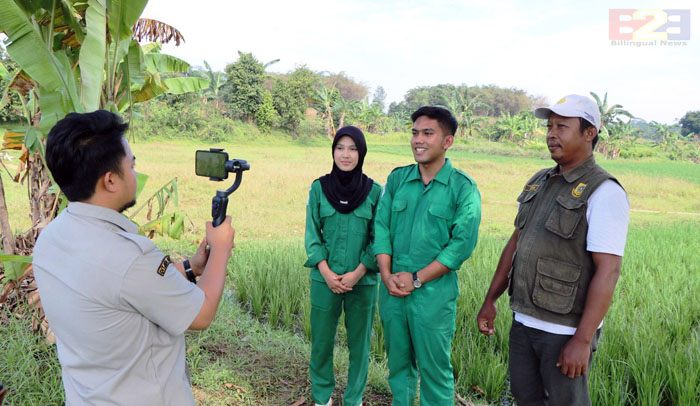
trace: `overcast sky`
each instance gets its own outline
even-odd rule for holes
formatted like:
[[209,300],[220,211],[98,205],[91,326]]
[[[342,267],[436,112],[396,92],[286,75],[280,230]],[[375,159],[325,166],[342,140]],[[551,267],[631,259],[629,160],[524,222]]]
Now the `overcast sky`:
[[[304,63],[314,71],[343,72],[370,87],[370,95],[378,85],[385,88],[388,102],[402,100],[407,90],[416,87],[443,83],[477,85],[493,84],[504,87],[516,87],[554,102],[566,94],[596,92],[602,97],[607,90],[609,101],[621,104],[634,115],[649,121],[672,123],[690,110],[700,110],[700,4],[696,1],[526,1],[388,0],[384,1],[290,0],[218,1],[150,0],[142,16],[159,20],[172,25],[181,31],[186,41],[178,47],[166,46],[164,52],[178,56],[193,65],[203,66],[204,59],[217,71],[238,59],[237,51],[250,52],[262,63],[279,58],[280,62],[271,66],[269,71],[285,73]],[[690,9],[690,39],[677,46],[613,46],[609,38],[609,8],[647,8]]]

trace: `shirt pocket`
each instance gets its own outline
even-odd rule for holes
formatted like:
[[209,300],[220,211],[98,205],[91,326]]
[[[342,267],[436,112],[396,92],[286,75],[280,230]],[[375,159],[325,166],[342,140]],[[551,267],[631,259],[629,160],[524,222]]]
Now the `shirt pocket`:
[[583,215],[585,210],[585,201],[581,199],[571,199],[563,196],[559,196],[555,199],[557,203],[548,217],[545,224],[546,229],[563,238],[568,239],[572,239]]
[[519,229],[523,228],[525,224],[532,206],[533,200],[537,193],[536,191],[530,191],[526,192],[524,191],[518,196],[517,200],[519,204],[518,211],[514,223],[515,227]]
[[407,201],[403,200],[394,200],[392,203],[392,212],[400,212],[405,210],[407,206]]
[[442,245],[444,245],[449,239],[451,226],[454,215],[454,207],[444,205],[434,204],[429,207],[428,212],[430,213],[429,224],[426,225],[426,228],[431,231],[428,234]]
[[351,229],[353,232],[365,235],[368,233],[369,228],[369,224],[372,218],[372,211],[368,205],[361,205],[352,212],[353,215],[351,223]]
[[391,233],[395,235],[400,234],[408,227],[408,221],[402,221],[401,217],[406,213],[407,204],[407,200],[393,200],[391,208],[391,218],[390,222],[391,226]]
[[532,300],[535,305],[546,310],[556,313],[563,314],[568,314],[572,310],[576,296],[581,270],[579,266],[550,258],[542,257],[537,259],[535,281],[532,296]]
[[332,230],[336,228],[336,211],[334,207],[324,199],[322,200],[320,205],[319,214],[321,222],[321,227],[324,232]]

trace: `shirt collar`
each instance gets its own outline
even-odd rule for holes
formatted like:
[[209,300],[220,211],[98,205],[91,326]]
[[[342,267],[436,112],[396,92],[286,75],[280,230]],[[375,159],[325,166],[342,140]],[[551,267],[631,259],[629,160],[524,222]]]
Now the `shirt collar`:
[[111,223],[125,231],[131,233],[137,233],[138,227],[125,216],[112,209],[100,206],[79,202],[70,202],[65,210],[74,215],[94,218]]
[[[593,155],[592,155],[576,167],[565,172],[561,173],[561,174],[567,183],[572,183],[581,177],[596,165],[595,159]],[[546,175],[547,179],[552,176],[559,174],[559,164],[549,170]]]
[[[433,179],[443,184],[447,185],[449,181],[449,178],[452,172],[453,168],[449,158],[445,158],[445,163],[443,166]],[[408,177],[406,181],[422,180],[421,177],[418,164],[416,164],[411,172]]]

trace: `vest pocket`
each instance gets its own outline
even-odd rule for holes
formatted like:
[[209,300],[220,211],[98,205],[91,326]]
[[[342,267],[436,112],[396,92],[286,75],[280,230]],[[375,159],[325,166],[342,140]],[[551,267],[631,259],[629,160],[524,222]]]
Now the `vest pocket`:
[[518,197],[517,200],[519,204],[518,211],[514,223],[515,227],[519,229],[523,228],[526,222],[530,209],[532,205],[532,200],[536,195],[536,191],[531,192],[527,192],[523,191]]
[[574,234],[584,212],[584,207],[585,201],[578,199],[570,199],[560,196],[556,199],[557,203],[546,220],[545,227],[546,229],[563,238],[568,239],[573,238]]
[[576,296],[578,286],[578,282],[581,272],[581,268],[575,265],[550,258],[541,257],[537,259],[536,269],[536,273],[532,297],[533,304],[539,307],[552,312],[562,314],[567,314],[572,310]]

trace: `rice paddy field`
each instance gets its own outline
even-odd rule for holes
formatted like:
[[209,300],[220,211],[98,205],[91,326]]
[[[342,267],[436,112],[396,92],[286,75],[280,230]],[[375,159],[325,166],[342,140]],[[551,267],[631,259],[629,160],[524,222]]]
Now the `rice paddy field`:
[[[616,176],[627,190],[633,208],[621,276],[606,320],[590,377],[593,405],[699,405],[700,401],[700,277],[700,165],[673,161],[600,160],[600,164]],[[193,141],[132,141],[132,149],[137,157],[137,170],[150,176],[141,198],[147,197],[173,177],[178,177],[179,205],[170,209],[185,213],[187,231],[179,241],[157,236],[156,241],[164,250],[187,254],[195,250],[210,214],[209,205],[215,190],[228,187],[232,179],[220,184],[194,175],[194,157],[196,149],[225,148],[232,158],[247,159],[252,169],[244,173],[242,186],[231,196],[229,208],[236,230],[237,247],[230,262],[228,286],[232,298],[254,318],[277,330],[288,331],[304,340],[309,340],[309,281],[303,245],[305,206],[310,182],[331,169],[330,141],[294,142],[271,137],[248,141],[208,145]],[[449,158],[476,181],[482,196],[482,221],[477,249],[458,272],[460,283],[456,334],[452,351],[458,393],[488,404],[510,404],[507,364],[508,332],[512,316],[505,296],[500,301],[495,335],[489,338],[478,333],[475,320],[502,249],[513,228],[517,196],[524,183],[537,169],[554,165],[546,156],[522,158],[476,153],[469,142],[458,142],[448,153]],[[383,137],[370,136],[364,170],[371,177],[383,184],[392,168],[413,163],[406,134]],[[11,183],[3,172],[12,224],[18,231],[28,228],[25,188]],[[373,336],[370,387],[386,390],[386,372],[382,329],[376,320]],[[195,386],[203,369],[194,367]],[[337,340],[344,342],[342,327]],[[56,386],[55,376],[46,382]]]

